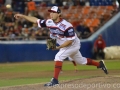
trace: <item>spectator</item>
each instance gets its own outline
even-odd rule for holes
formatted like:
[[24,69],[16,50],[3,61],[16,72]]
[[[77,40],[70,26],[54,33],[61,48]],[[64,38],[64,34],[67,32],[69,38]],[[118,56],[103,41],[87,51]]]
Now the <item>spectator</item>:
[[[21,33],[21,29],[18,28],[18,26],[14,26],[14,32],[16,36],[19,36],[19,33]],[[17,39],[17,38],[16,37],[16,39]]]
[[36,40],[45,40],[41,37],[43,37],[43,34],[41,29],[40,29],[36,31]]
[[31,33],[30,37],[29,38],[30,41],[36,41],[36,35],[34,29]]
[[62,2],[64,1],[62,0],[56,0],[56,4],[59,6],[63,6]]
[[2,0],[5,5],[9,4],[10,6],[12,2],[12,0],[4,0],[6,1]]
[[112,5],[114,9],[113,12],[114,14],[116,11],[120,11],[120,0],[114,0],[113,3],[113,5]]
[[10,31],[9,33],[8,31],[8,40],[15,40],[15,34],[14,33]]
[[63,3],[63,5],[64,9],[68,9],[69,7],[67,3],[67,0],[64,0]]
[[84,27],[84,30],[82,34],[82,39],[88,38],[92,33],[90,29],[87,25],[84,24],[83,29]]
[[24,38],[24,40],[29,40],[29,32],[27,27],[25,25],[23,29],[22,27],[22,34]]
[[89,37],[92,33],[89,27],[86,25],[82,23],[80,24],[76,27],[76,29],[78,32],[78,37],[84,39]]
[[41,2],[40,5],[40,7],[47,7],[47,6],[46,2]]
[[79,1],[80,5],[81,6],[85,6],[85,0],[81,0]]
[[68,0],[67,4],[69,5],[67,6],[74,6],[74,2],[72,0]]
[[119,5],[120,7],[120,0],[117,0]]
[[[12,0],[12,3],[11,3],[13,11],[20,12],[21,13],[25,13],[26,4],[26,0]],[[17,7],[17,8],[16,9],[16,7]]]
[[85,5],[86,6],[90,6],[90,4],[89,0],[86,0]]
[[38,15],[40,14],[36,11],[35,10],[34,17],[42,19],[45,19],[40,15]]
[[29,30],[33,30],[37,31],[39,28],[37,24],[35,22],[31,28],[29,28]]
[[30,23],[24,19],[21,19],[20,23],[21,23],[23,28],[26,27],[30,27],[34,24]]
[[77,33],[79,38],[82,38],[81,35],[82,34],[84,30],[83,23],[80,23],[76,28],[76,29],[78,33]]
[[29,0],[28,4],[27,2],[27,7],[28,13],[33,15],[36,9],[36,5],[34,1],[33,0]]
[[5,4],[6,0],[0,0],[0,6]]
[[8,11],[5,13],[4,20],[4,21],[9,23],[13,23],[15,20],[13,16],[13,12],[12,11]]
[[105,54],[104,51],[103,51],[106,46],[106,44],[102,37],[102,35],[99,35],[97,39],[94,43],[94,48],[93,46],[94,51],[94,55],[93,58],[96,59],[100,58],[103,59],[105,58]]
[[48,6],[56,6],[57,5],[55,0],[51,0],[48,4]]
[[44,39],[48,38],[48,31],[45,27],[43,31],[42,30],[42,35]]

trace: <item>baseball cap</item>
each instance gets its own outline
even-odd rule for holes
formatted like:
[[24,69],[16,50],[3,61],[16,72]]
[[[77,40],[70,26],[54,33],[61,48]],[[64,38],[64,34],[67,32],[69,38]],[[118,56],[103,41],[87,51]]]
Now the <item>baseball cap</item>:
[[47,11],[50,12],[61,13],[61,11],[58,6],[54,6],[49,10]]

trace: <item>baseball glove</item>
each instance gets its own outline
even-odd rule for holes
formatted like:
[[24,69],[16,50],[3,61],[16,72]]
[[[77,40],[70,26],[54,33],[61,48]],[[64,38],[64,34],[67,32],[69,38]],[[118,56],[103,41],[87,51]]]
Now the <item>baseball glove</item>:
[[56,47],[56,39],[47,39],[47,48],[48,50],[53,49],[57,48]]

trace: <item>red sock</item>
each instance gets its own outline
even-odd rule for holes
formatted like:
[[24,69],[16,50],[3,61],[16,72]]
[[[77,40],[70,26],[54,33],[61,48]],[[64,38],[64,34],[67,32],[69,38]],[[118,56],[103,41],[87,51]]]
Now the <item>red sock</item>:
[[87,64],[85,65],[93,65],[99,67],[100,66],[99,62],[97,62],[91,59],[87,58]]
[[62,61],[56,61],[55,63],[54,76],[55,80],[56,78],[57,80],[62,67]]
[[74,61],[71,62],[75,65],[73,66],[76,66],[76,62]]

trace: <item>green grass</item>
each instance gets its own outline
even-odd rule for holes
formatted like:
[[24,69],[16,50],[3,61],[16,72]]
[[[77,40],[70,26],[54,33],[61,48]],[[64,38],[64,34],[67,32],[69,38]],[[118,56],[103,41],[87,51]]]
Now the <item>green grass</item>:
[[19,85],[30,84],[36,83],[40,83],[40,81],[43,82],[47,81],[47,79],[44,79],[44,80],[40,78],[18,78],[14,79],[1,79],[0,82],[0,87],[7,86]]
[[[43,73],[41,72],[52,72],[54,68],[54,62],[52,61],[48,62],[31,62],[15,63],[4,63],[0,64],[0,74],[4,74],[8,73],[6,74],[13,73],[25,73],[30,72],[32,73],[39,72]],[[9,86],[19,85],[30,84],[39,83],[48,82],[50,80],[51,76],[48,75],[48,77],[42,76],[42,78],[38,77],[25,77],[23,78],[19,77],[15,78],[17,77],[13,78],[15,77],[11,78],[1,78],[0,76],[0,87]],[[120,68],[120,61],[118,60],[106,60],[105,62],[108,69],[111,70],[119,70]],[[60,78],[60,80],[70,80],[71,78],[74,79],[83,78],[92,77],[88,75],[82,76],[74,76],[76,77],[70,76],[66,76],[62,75]],[[74,67],[71,62],[65,61],[63,64],[63,70],[65,71],[70,70],[74,70]],[[92,66],[80,65],[78,66],[79,70],[96,70],[96,67]]]
[[48,70],[48,71],[52,70],[53,65],[53,61],[52,63],[51,61],[49,65],[48,62],[26,62],[22,63],[12,63],[0,64],[0,72],[26,72],[27,70],[27,72],[31,71],[29,72],[34,71],[44,71]]
[[[44,83],[50,81],[51,77],[47,78],[49,77],[45,78],[23,78],[9,79],[0,79],[0,87],[10,86],[23,85],[27,84],[31,84]],[[74,77],[70,76],[72,77],[60,77],[60,79],[61,81],[68,80],[72,80],[80,78],[86,78],[91,76],[80,76]],[[71,78],[72,78],[73,79],[71,79]]]
[[[120,69],[120,60],[106,60],[104,61],[108,69],[112,70],[116,69],[116,70]],[[92,66],[80,65],[77,66],[81,69],[79,70],[96,70],[96,67]],[[69,65],[72,63],[68,62],[68,64],[63,65],[63,68],[66,70],[71,70],[72,69],[73,70],[74,69],[72,65]]]

